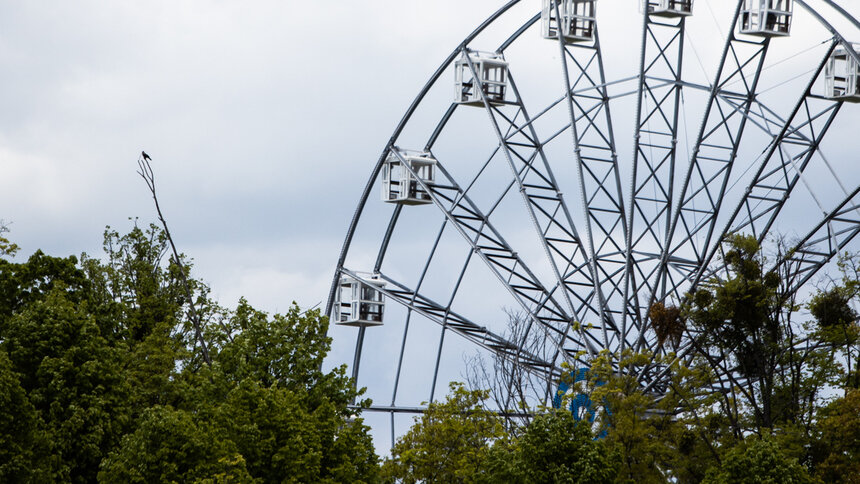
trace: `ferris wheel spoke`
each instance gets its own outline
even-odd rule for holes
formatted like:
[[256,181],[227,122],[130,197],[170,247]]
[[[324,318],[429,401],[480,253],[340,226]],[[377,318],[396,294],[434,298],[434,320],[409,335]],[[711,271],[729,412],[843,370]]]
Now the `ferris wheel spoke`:
[[[451,224],[470,245],[473,251],[484,261],[486,266],[496,277],[519,304],[533,322],[546,327],[560,337],[556,345],[562,346],[573,320],[517,254],[493,226],[489,219],[472,201],[440,163],[436,167],[447,180],[440,184],[429,185],[413,171],[399,150],[395,148],[391,152],[401,159],[404,168],[408,170]],[[586,343],[584,333],[580,341],[590,354],[594,353],[594,346]]]
[[[387,283],[385,287],[379,287],[378,290],[389,300],[397,303],[439,325],[463,337],[473,343],[488,350],[504,359],[510,360],[525,368],[530,372],[543,378],[557,378],[560,374],[560,369],[543,356],[529,353],[518,344],[501,336],[457,313],[450,307],[439,303],[413,290],[384,274],[378,276]],[[360,282],[371,284],[371,282],[358,273],[343,267],[340,272]]]
[[[407,309],[407,313],[404,324],[403,335],[399,352],[397,365],[391,399],[391,405],[393,408],[396,404],[407,340],[413,311],[411,307]],[[410,301],[411,305],[415,303],[431,264],[436,256],[439,245],[448,223],[447,219],[444,219],[431,248],[430,253],[426,261],[413,291],[413,297]],[[389,232],[392,230],[400,211],[395,211],[395,215],[392,218],[389,228]],[[387,242],[384,242],[380,251],[380,259],[382,252],[387,250]],[[381,264],[376,264],[375,269],[376,274],[381,271]],[[435,390],[435,381],[431,389]],[[391,239],[388,233],[386,238]],[[462,280],[462,272],[460,277]]]
[[808,281],[825,265],[845,248],[849,242],[854,239],[860,230],[860,185],[853,192],[849,193],[835,209],[829,213],[805,236],[774,266],[773,270],[787,267],[787,270],[781,271],[789,274],[790,279],[787,283],[790,292],[795,292]]
[[655,19],[646,8],[643,14],[643,23],[636,121],[635,126],[630,199],[627,212],[626,259],[627,276],[624,283],[624,297],[627,307],[634,307],[634,316],[628,325],[625,318],[623,339],[627,340],[632,336],[639,340],[643,321],[648,308],[641,307],[640,293],[652,288],[651,274],[660,257],[651,255],[662,253],[674,196],[674,185],[682,79],[686,17],[681,17],[675,21]]
[[835,47],[834,42],[827,51],[822,61],[788,119],[769,146],[763,159],[740,201],[735,208],[720,235],[701,265],[692,283],[695,287],[710,269],[709,267],[727,234],[749,230],[760,243],[764,241],[779,214],[810,163],[840,110],[843,102],[823,99],[813,94],[813,87]]
[[[860,185],[842,200],[836,208],[829,213],[797,243],[784,254],[769,270],[788,276],[783,284],[787,293],[795,293],[813,277],[821,269],[845,248],[860,232]],[[676,352],[678,360],[688,360],[694,352],[692,341],[699,337],[696,335],[691,335]],[[669,370],[666,366],[652,379],[644,379],[650,382],[645,386],[646,392],[667,375]],[[646,365],[646,369],[654,369],[653,363]],[[639,378],[641,382],[646,373],[644,369]]]
[[[576,300],[575,314],[597,314],[595,308],[593,283],[586,281],[577,283],[572,280],[577,268],[571,269],[572,263],[568,262],[569,271],[564,274],[563,279],[567,281],[571,294]],[[580,332],[582,341],[587,345],[589,354],[597,354],[603,345],[601,336],[598,330],[580,325],[581,329],[575,330],[571,327],[568,332]],[[477,173],[463,191],[467,195],[472,188],[504,145],[500,143],[495,148]],[[493,213],[516,184],[516,180],[512,179],[502,191],[490,208],[485,213],[488,218],[492,218]],[[457,104],[452,104],[435,130],[427,146],[427,151],[431,149],[441,130],[440,126],[444,125],[452,115]],[[553,295],[557,293],[561,285],[557,283],[534,309],[535,314],[540,314],[547,304],[551,304]],[[553,364],[558,364],[558,360],[565,354],[560,346],[552,357]],[[567,130],[567,126],[544,141],[545,144]],[[538,115],[538,117],[564,100],[563,96]],[[523,128],[511,128],[505,134],[505,139]],[[567,258],[569,254],[559,251],[559,247],[554,247],[559,257]],[[550,220],[555,219],[555,214],[550,214],[538,206]],[[528,169],[528,165],[524,165],[519,172],[520,177]],[[543,237],[548,237],[548,233],[551,227],[544,227]],[[437,190],[444,188],[455,191],[455,187],[444,187],[436,184]],[[564,238],[552,241],[558,243],[564,243]],[[534,122],[535,118],[530,121]]]
[[[595,25],[593,42],[581,43],[567,43],[563,35],[557,35],[558,41],[572,138],[586,228],[588,256],[592,261],[592,271],[600,304],[604,307],[604,319],[613,321],[613,338],[619,338],[620,349],[624,348],[625,297],[623,293],[626,259],[623,243],[615,231],[620,229],[625,238],[627,232],[612,121],[598,30]],[[552,2],[557,18],[561,18],[559,2]]]
[[[686,176],[681,194],[681,203],[676,207],[670,231],[671,244],[667,253],[673,255],[686,248],[696,259],[701,257],[701,247],[709,246],[714,224],[740,145],[749,116],[770,42],[768,38],[755,42],[736,38],[733,27],[715,83],[705,111],[705,118],[695,145],[690,167]],[[731,80],[739,77],[745,89],[740,95],[726,95],[720,91]],[[698,235],[704,235],[704,243],[695,241]],[[677,232],[679,220],[686,231]],[[751,51],[744,52],[741,46],[753,46]],[[737,11],[734,24],[739,20]],[[753,67],[752,72],[746,72],[749,67]],[[726,62],[729,57],[733,62]]]
[[[591,322],[592,317],[598,318],[596,326],[603,332],[603,347],[609,341],[607,326],[611,325],[604,311],[603,299],[599,297],[596,305],[581,306],[587,313],[579,312],[574,302],[580,296],[574,291],[578,287],[589,285],[600,291],[589,259],[545,154],[542,144],[525,107],[509,67],[506,67],[506,76],[515,100],[503,103],[493,102],[484,89],[480,89],[480,96],[493,128],[520,192],[531,221],[554,275],[568,310],[581,322]],[[470,51],[464,49],[463,58],[473,79],[481,79]],[[513,135],[505,136],[504,131]]]
[[[695,266],[684,264],[674,268],[679,271],[692,271],[687,275],[691,278],[705,256],[704,252],[710,246],[715,226],[753,103],[770,44],[770,36],[754,41],[737,37],[742,2],[738,1],[732,25],[704,113],[704,118],[694,146],[692,157],[680,191],[680,202],[674,209],[667,234],[666,247],[655,277],[659,283],[648,299],[649,306],[656,300],[662,300],[672,288],[666,284],[664,276],[674,257],[697,262]],[[730,84],[740,84],[743,88],[739,95],[722,92]]]

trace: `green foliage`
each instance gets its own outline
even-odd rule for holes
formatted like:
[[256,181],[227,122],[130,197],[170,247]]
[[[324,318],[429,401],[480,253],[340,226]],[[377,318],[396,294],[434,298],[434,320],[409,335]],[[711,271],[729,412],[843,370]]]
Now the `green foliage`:
[[298,306],[293,305],[287,314],[269,318],[267,314],[253,309],[243,298],[222,328],[211,328],[211,338],[224,340],[214,359],[220,368],[220,375],[234,384],[250,378],[264,386],[276,386],[295,391],[302,389],[312,389],[308,397],[318,399],[323,396],[336,397],[339,405],[344,408],[358,396],[348,382],[342,367],[326,374],[321,371],[323,359],[330,349],[331,339],[327,336],[328,320],[317,311],[302,313]]
[[607,433],[605,443],[618,453],[620,460],[617,482],[664,482],[670,477],[680,482],[700,482],[709,467],[720,460],[716,446],[734,444],[726,420],[713,411],[718,396],[700,390],[712,377],[707,365],[683,366],[671,355],[657,359],[657,363],[669,365],[671,370],[667,392],[658,400],[655,395],[644,393],[634,375],[649,360],[651,356],[626,349],[615,367],[608,352],[601,354],[593,363],[587,384],[580,390],[590,394],[592,401],[602,402],[603,409],[599,414],[601,429]]
[[43,425],[35,409],[28,399],[26,393],[20,384],[19,375],[14,372],[12,363],[5,351],[0,350],[0,419],[0,482],[38,482],[47,478],[44,467],[47,445],[42,429]]
[[810,312],[813,316],[821,329],[843,328],[851,325],[857,320],[858,316],[857,312],[851,307],[850,303],[853,295],[844,288],[839,286],[817,293],[810,301],[809,306]]
[[[210,381],[202,383],[192,405],[206,410],[243,455],[252,474],[269,482],[353,482],[373,481],[378,472],[377,459],[366,427],[360,419],[352,419],[352,412],[348,407],[360,394],[345,373],[345,366],[326,372],[321,371],[323,359],[329,350],[331,339],[327,336],[328,320],[317,311],[303,312],[294,304],[286,314],[272,317],[254,309],[243,299],[234,312],[229,312],[223,324],[209,330],[210,338],[222,342],[215,349]],[[223,405],[211,406],[213,401],[224,401]]]
[[705,484],[810,484],[818,482],[810,477],[806,469],[798,463],[796,459],[790,458],[779,446],[775,441],[766,437],[761,438],[752,438],[734,448],[727,454],[720,467],[711,470],[703,482]]
[[[764,269],[766,260],[755,237],[735,235],[729,238],[725,259],[729,274],[725,279],[712,279],[688,297],[685,312],[693,328],[702,335],[693,342],[700,356],[713,366],[721,366],[731,382],[725,386],[725,397],[720,400],[723,414],[729,418],[735,436],[739,437],[749,431],[762,434],[777,426],[804,434],[803,439],[810,439],[814,424],[814,409],[825,386],[838,383],[841,368],[834,361],[831,348],[813,343],[819,338],[808,326],[804,329],[792,322],[792,316],[800,307],[783,285],[781,275]],[[831,292],[814,298],[811,306],[813,313],[825,318],[825,326],[840,326],[838,322],[850,313],[848,307],[825,309],[826,305],[841,297],[841,293]],[[811,335],[810,339],[803,338],[803,334]],[[725,355],[715,359],[714,355]]]
[[829,483],[860,483],[860,390],[851,390],[842,398],[836,400],[821,410],[820,423],[820,437],[815,444],[817,451],[816,476]]
[[729,242],[730,248],[724,258],[732,276],[724,281],[714,280],[707,283],[692,296],[688,316],[694,323],[696,327],[707,335],[707,343],[721,345],[734,355],[741,375],[751,378],[766,377],[774,365],[774,355],[779,352],[783,334],[779,318],[785,306],[785,301],[779,292],[779,274],[764,271],[764,259],[755,238],[748,236],[733,236]]
[[9,231],[8,227],[3,220],[0,220],[0,257],[13,257],[18,252],[19,248],[17,245],[9,241],[3,234]]
[[203,333],[213,351],[214,366],[202,365],[186,313],[189,301],[183,285],[180,266],[164,259],[167,246],[166,236],[154,225],[144,229],[135,226],[128,234],[105,231],[106,262],[88,257],[53,258],[37,252],[22,264],[0,259],[0,447],[0,482],[372,482],[378,479],[378,462],[367,429],[348,407],[359,395],[342,367],[324,373],[321,364],[330,347],[327,319],[315,311],[303,313],[294,305],[287,314],[269,317],[242,300],[235,312],[221,307],[208,298],[208,289],[198,281],[190,280],[195,300],[209,324]]
[[392,450],[392,457],[383,463],[382,473],[385,480],[409,483],[420,482],[491,483],[613,483],[619,470],[619,456],[603,441],[594,439],[588,424],[579,424],[570,412],[552,411],[539,415],[516,437],[506,434],[499,418],[484,408],[487,392],[466,390],[461,384],[451,384],[451,393],[445,402],[431,404],[406,435],[400,438]]
[[512,442],[500,441],[493,447],[487,463],[488,473],[487,482],[531,483],[613,483],[618,473],[620,461],[619,456],[603,440],[595,440],[587,423],[577,422],[569,411],[551,411],[537,416],[527,427],[521,437]]
[[25,307],[23,311],[13,316],[7,325],[6,338],[0,345],[9,356],[15,370],[21,374],[21,385],[45,425],[47,437],[51,443],[51,452],[57,459],[57,466],[54,470],[56,479],[74,482],[92,482],[95,478],[101,458],[106,451],[116,445],[129,424],[130,408],[128,404],[131,388],[122,375],[122,349],[112,346],[103,338],[93,318],[87,314],[82,306],[69,301],[61,290],[55,288],[41,300]]
[[69,299],[79,302],[84,298],[89,285],[85,273],[77,266],[78,262],[76,257],[61,258],[51,257],[37,250],[25,263],[13,263],[0,258],[0,337],[4,337],[9,318],[24,307],[42,299],[56,287],[61,289]]
[[406,483],[424,482],[440,482],[463,483],[480,482],[491,443],[506,436],[500,420],[483,406],[489,394],[484,391],[468,391],[461,384],[451,383],[451,392],[446,401],[431,403],[426,411],[409,431],[398,440],[391,452],[391,458],[386,460],[382,467],[383,477],[388,480],[396,479]]
[[[605,439],[594,441],[588,424],[578,424],[569,412],[554,411],[537,417],[527,426],[495,439],[478,439],[474,460],[462,465],[450,456],[458,444],[477,435],[454,439],[455,431],[469,431],[453,425],[468,406],[438,414],[435,408],[417,423],[395,448],[392,460],[385,462],[386,478],[414,482],[575,482],[696,483],[703,482],[810,483],[821,477],[825,482],[857,482],[860,427],[860,398],[853,392],[819,412],[825,391],[845,382],[845,370],[837,360],[838,352],[844,350],[850,375],[856,318],[853,306],[860,291],[860,259],[847,271],[841,285],[815,296],[809,306],[816,324],[795,325],[791,317],[801,306],[785,290],[780,274],[764,270],[767,263],[755,238],[736,236],[730,239],[725,258],[729,271],[728,278],[710,280],[679,307],[654,304],[650,313],[658,340],[676,348],[679,336],[690,328],[697,337],[692,346],[699,353],[679,361],[671,351],[657,355],[636,353],[627,348],[621,355],[604,352],[592,360],[587,379],[573,384],[563,400],[586,393],[597,410],[599,430],[607,432]],[[667,387],[656,394],[645,393],[636,376],[649,367],[667,370]],[[716,366],[729,381],[717,381],[713,370]]]
[[[807,305],[814,320],[806,325],[802,346],[789,316],[801,306],[782,295],[779,276],[764,270],[765,260],[754,238],[733,237],[726,255],[731,277],[710,281],[679,307],[656,304],[650,309],[661,341],[675,347],[688,325],[704,337],[695,343],[700,355],[683,366],[670,354],[603,354],[594,360],[587,380],[572,386],[598,404],[598,430],[609,432],[605,439],[595,439],[590,424],[578,423],[568,411],[547,411],[508,435],[499,416],[487,408],[488,393],[453,384],[447,400],[430,404],[380,467],[368,430],[352,404],[367,405],[342,366],[325,372],[322,363],[329,350],[328,320],[317,311],[303,312],[294,304],[284,315],[267,315],[242,299],[232,311],[211,300],[206,285],[189,277],[191,295],[205,325],[202,331],[213,365],[204,365],[188,314],[190,300],[182,281],[192,265],[166,260],[167,239],[158,227],[133,227],[127,234],[105,231],[105,259],[48,256],[38,251],[22,263],[9,260],[18,248],[2,236],[8,231],[0,222],[0,482],[162,482],[223,483],[304,482],[554,482],[814,482],[809,473],[826,482],[855,483],[860,475],[860,397],[856,359],[860,353],[860,329],[854,309],[860,289],[860,258],[842,258],[843,281],[815,295]],[[668,387],[658,396],[643,392],[634,376],[651,363],[669,370]],[[709,356],[717,352],[744,377],[716,392]],[[822,388],[845,388],[845,396],[822,408]]]
[[839,268],[843,275],[841,283],[820,291],[810,300],[808,307],[815,320],[817,332],[817,336],[821,341],[833,346],[834,350],[842,353],[847,368],[842,383],[846,388],[860,389],[860,329],[859,316],[852,306],[856,301],[860,292],[860,261],[857,256],[850,256],[846,254],[839,259]]
[[251,474],[268,482],[364,482],[373,479],[377,472],[377,460],[366,428],[359,419],[350,422],[343,419],[337,406],[329,400],[313,408],[306,403],[307,394],[276,387],[262,387],[256,382],[245,380],[231,391],[223,405],[215,409],[214,420],[245,458]]
[[160,482],[171,483],[202,482],[208,479],[217,479],[245,483],[255,482],[247,470],[244,460],[231,441],[225,440],[216,427],[203,422],[198,423],[192,413],[167,407],[156,406],[145,410],[139,420],[137,429],[123,438],[121,444],[104,460],[98,477],[101,482],[123,482],[137,484]]
[[634,353],[627,349],[619,362],[622,369],[627,371],[616,372],[611,361],[611,355],[605,352],[595,360],[589,373],[589,382],[586,390],[591,396],[592,401],[602,403],[603,410],[599,413],[602,429],[608,432],[607,443],[619,452],[621,463],[618,481],[625,482],[632,479],[647,482],[659,482],[664,479],[659,466],[668,460],[669,449],[666,445],[665,426],[670,415],[655,413],[655,402],[652,397],[643,393],[632,371],[648,360],[647,355]]
[[[156,226],[151,224],[144,229],[135,225],[129,232],[122,235],[108,227],[104,234],[105,262],[83,255],[81,265],[90,286],[88,293],[90,309],[96,317],[105,337],[122,340],[133,346],[154,334],[164,335],[173,333],[183,336],[177,340],[188,345],[188,321],[185,316],[188,302],[181,279],[182,268],[172,260],[165,262],[164,257],[168,248],[165,234]],[[192,280],[192,287],[198,300],[205,300],[209,289],[201,283]],[[186,271],[190,270],[191,264],[180,255],[182,264]]]

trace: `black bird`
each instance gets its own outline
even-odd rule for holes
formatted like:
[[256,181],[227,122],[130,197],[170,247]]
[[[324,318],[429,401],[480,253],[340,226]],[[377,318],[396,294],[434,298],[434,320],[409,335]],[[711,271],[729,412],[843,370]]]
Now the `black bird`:
[[145,161],[146,160],[151,161],[151,159],[149,155],[144,151],[142,151],[141,154]]

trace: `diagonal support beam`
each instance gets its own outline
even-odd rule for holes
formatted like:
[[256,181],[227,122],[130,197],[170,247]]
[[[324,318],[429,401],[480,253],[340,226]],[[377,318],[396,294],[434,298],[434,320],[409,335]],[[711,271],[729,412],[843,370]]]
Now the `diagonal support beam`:
[[625,340],[640,334],[647,309],[639,300],[652,290],[653,283],[650,277],[659,261],[655,255],[663,252],[673,204],[680,107],[681,101],[686,19],[682,17],[673,21],[649,15],[646,8],[643,14],[639,85],[629,206],[626,213],[627,221],[624,297],[627,307],[633,308],[633,317],[624,316]]
[[[384,274],[380,274],[381,278],[387,282],[386,287],[376,289],[384,295],[387,299],[395,302],[456,333],[471,342],[496,354],[504,359],[513,361],[537,376],[548,379],[560,377],[561,369],[556,367],[543,356],[531,354],[519,347],[517,343],[508,340],[501,336],[474,322],[445,306],[413,290]],[[359,274],[347,268],[341,268],[341,273],[366,284],[373,284]]]
[[860,185],[848,194],[837,207],[832,211],[814,228],[795,245],[782,260],[777,263],[773,270],[778,270],[780,266],[789,266],[791,277],[787,284],[790,292],[794,292],[804,285],[825,265],[843,250],[860,232]]
[[[595,26],[593,42],[568,44],[560,34],[557,39],[559,45],[571,133],[581,196],[581,201],[585,217],[586,245],[601,303],[605,307],[604,317],[611,320],[617,331],[619,322],[626,324],[624,290],[626,255],[624,244],[627,234],[627,225],[617,161],[617,154],[599,36],[599,29]],[[627,332],[622,325],[613,343],[622,351],[627,343],[622,336]],[[557,17],[560,18],[559,3],[553,2]]]
[[[596,308],[590,303],[591,296],[583,296],[583,289],[590,291],[596,288],[593,274],[581,239],[573,222],[568,208],[545,154],[537,133],[517,89],[516,83],[508,67],[507,74],[514,100],[500,106],[490,102],[483,90],[480,90],[484,106],[498,140],[501,151],[509,166],[539,240],[558,284],[562,288],[561,295],[569,310],[579,322],[588,321],[591,325],[578,325],[583,332],[599,331],[602,348],[609,345],[609,335],[602,305],[598,304]],[[464,50],[463,54],[468,63],[473,79],[480,79],[468,50]]]
[[[711,241],[723,200],[753,103],[770,43],[770,38],[751,40],[738,38],[736,34],[742,2],[738,1],[734,18],[707,104],[704,117],[680,193],[680,201],[674,210],[664,246],[665,250],[659,264],[653,274],[647,275],[652,282],[648,305],[670,296],[681,297],[671,291],[679,282],[692,277],[699,268]],[[728,95],[723,92],[728,85],[739,81],[743,88],[739,96]],[[673,258],[696,261],[694,265],[673,263]],[[644,343],[648,324],[640,329],[640,345]],[[723,98],[736,99],[737,107]]]
[[[437,161],[437,171],[445,178],[439,183],[429,185],[413,170],[399,149],[395,147],[391,150],[400,160],[403,167],[407,170],[440,210],[454,229],[462,236],[488,268],[518,303],[533,323],[558,335],[556,344],[562,346],[572,320],[566,311],[540,281],[492,224],[489,219],[468,196],[447,171],[441,163]],[[581,343],[589,353],[595,352],[595,346],[587,344],[585,335],[582,335]]]

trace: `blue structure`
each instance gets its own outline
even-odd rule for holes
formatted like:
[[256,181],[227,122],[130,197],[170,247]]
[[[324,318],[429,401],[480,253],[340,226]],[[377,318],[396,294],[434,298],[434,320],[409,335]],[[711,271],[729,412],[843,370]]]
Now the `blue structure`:
[[[571,401],[569,408],[574,417],[578,421],[583,420],[583,416],[587,414],[587,421],[593,424],[597,413],[590,398],[587,394],[581,393],[575,396]],[[553,407],[557,409],[561,408],[564,395],[567,393],[571,386],[569,380],[562,380],[559,385],[558,389],[553,400]],[[570,372],[574,384],[583,381],[587,381],[588,368],[581,368]],[[607,433],[604,429],[596,438],[601,439],[606,437]],[[598,381],[596,385],[601,386],[605,385],[605,382]]]

